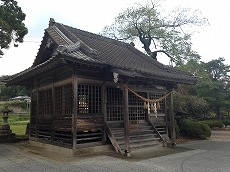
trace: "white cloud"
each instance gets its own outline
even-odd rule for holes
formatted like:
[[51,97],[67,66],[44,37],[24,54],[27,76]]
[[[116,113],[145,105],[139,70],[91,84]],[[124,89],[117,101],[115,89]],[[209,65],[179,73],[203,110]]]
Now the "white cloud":
[[9,75],[17,73],[22,71],[30,67],[32,64],[37,54],[40,43],[35,42],[26,42],[22,44],[19,44],[19,47],[15,48],[16,47],[11,47],[10,50],[5,51],[4,50],[5,54],[1,59],[0,57],[0,75]]

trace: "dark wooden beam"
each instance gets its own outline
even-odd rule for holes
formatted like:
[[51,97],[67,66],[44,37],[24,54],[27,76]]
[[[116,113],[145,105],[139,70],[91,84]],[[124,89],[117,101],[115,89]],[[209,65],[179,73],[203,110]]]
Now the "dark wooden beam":
[[36,92],[37,95],[36,100],[37,98],[36,103],[36,107],[37,105],[36,110],[36,125],[35,130],[36,132],[35,139],[37,142],[38,134],[38,125],[37,127],[38,123],[39,109],[39,87],[38,85]]
[[164,109],[165,117],[166,127],[166,131],[168,137],[169,135],[169,129],[168,116],[169,115],[167,109],[167,96],[164,100]]
[[31,126],[32,116],[33,116],[32,112],[32,108],[35,108],[33,107],[32,107],[33,93],[31,88],[30,92],[31,102],[29,107],[30,109],[30,119],[29,126],[28,125],[27,123],[27,127],[28,127],[30,128],[26,128],[29,130],[27,130],[28,132],[29,140],[31,136],[31,129],[30,131]]
[[175,119],[174,115],[173,100],[173,94],[174,93],[170,94],[169,101],[169,107],[170,123],[170,129],[171,139],[171,143],[172,147],[175,147],[176,145],[176,140],[175,125]]
[[72,80],[73,94],[73,103],[72,118],[72,148],[75,149],[77,145],[77,117],[78,101],[78,87],[77,78],[73,72]]
[[[107,96],[106,86],[105,82],[103,82],[102,89],[102,110],[104,121],[105,124],[107,121],[107,111],[106,107],[107,101],[106,102]],[[103,140],[101,141],[106,142],[107,140],[105,128],[104,126],[103,133]]]
[[124,131],[125,147],[125,153],[128,158],[130,155],[130,145],[129,130],[129,111],[128,96],[128,91],[127,87],[123,86],[123,100],[124,104],[123,102],[124,108],[123,110],[124,114],[123,112],[124,116]]
[[[53,107],[52,111],[51,124],[52,122],[51,131],[51,141],[53,144],[54,138],[54,124],[55,110],[55,101],[56,103],[55,98],[55,94],[54,81],[54,77],[53,75],[52,81],[52,103]],[[56,74],[52,74],[54,75]]]

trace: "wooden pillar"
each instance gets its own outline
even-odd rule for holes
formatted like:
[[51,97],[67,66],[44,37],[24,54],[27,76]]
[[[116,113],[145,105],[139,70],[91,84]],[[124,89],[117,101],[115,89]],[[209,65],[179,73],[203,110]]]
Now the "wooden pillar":
[[51,133],[51,140],[52,144],[54,140],[54,128],[55,114],[55,105],[56,105],[55,101],[56,103],[55,98],[55,94],[54,81],[54,77],[53,75],[52,88],[52,103],[53,107],[52,112],[52,118],[51,122],[52,120]]
[[72,147],[74,150],[77,146],[77,117],[78,101],[78,87],[77,78],[74,73],[72,77],[73,96],[73,103],[72,118]]
[[169,118],[168,120],[169,116],[167,108],[167,102],[168,98],[166,97],[164,100],[164,111],[165,115],[166,129],[166,133],[168,137],[169,135],[169,120],[168,122]]
[[[107,111],[106,107],[107,101],[107,95],[106,84],[107,83],[103,82],[102,89],[102,110],[104,121],[104,123],[107,122]],[[108,141],[107,140],[105,129],[105,126],[103,129],[103,136],[102,141],[104,142]]]
[[129,111],[128,96],[128,90],[124,85],[123,90],[123,103],[124,109],[123,107],[124,121],[124,131],[125,147],[125,153],[128,158],[130,155],[130,145],[129,130]]
[[174,115],[173,100],[173,94],[174,93],[170,94],[169,103],[169,107],[170,123],[170,129],[171,139],[171,143],[172,147],[175,147],[176,145],[176,140],[175,125],[175,119]]
[[30,95],[31,99],[30,104],[30,118],[29,127],[28,125],[26,126],[30,128],[26,128],[28,129],[28,136],[30,140],[31,137],[31,123],[33,114],[32,113],[32,108],[35,108],[33,107],[32,107],[33,95],[32,86],[31,88]]
[[37,98],[36,103],[36,107],[37,105],[36,110],[36,125],[35,129],[36,133],[35,138],[36,142],[38,139],[38,124],[39,110],[39,84],[38,84],[36,93],[37,95],[36,100]]

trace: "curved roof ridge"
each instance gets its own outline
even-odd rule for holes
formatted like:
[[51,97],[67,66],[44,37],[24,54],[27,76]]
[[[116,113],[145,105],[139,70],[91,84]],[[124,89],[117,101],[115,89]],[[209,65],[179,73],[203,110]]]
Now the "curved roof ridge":
[[52,27],[51,25],[48,29],[50,28],[54,30],[67,44],[73,44],[73,42],[65,35],[54,25]]

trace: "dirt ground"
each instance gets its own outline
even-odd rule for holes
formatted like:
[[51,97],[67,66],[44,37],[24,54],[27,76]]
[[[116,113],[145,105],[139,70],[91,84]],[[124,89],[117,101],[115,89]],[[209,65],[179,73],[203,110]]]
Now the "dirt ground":
[[209,139],[216,139],[214,140],[219,139],[230,139],[230,131],[228,130],[214,130],[216,131],[212,131],[211,138]]
[[[85,159],[94,157],[102,155],[110,156],[116,158],[125,160],[130,161],[140,161],[146,159],[153,158],[161,156],[169,155],[170,154],[174,154],[191,150],[186,148],[180,147],[180,143],[186,143],[184,142],[198,141],[189,139],[179,138],[177,142],[177,144],[176,148],[164,147],[160,144],[156,146],[153,147],[134,150],[132,150],[131,155],[132,156],[128,158],[125,156],[116,154],[113,150],[107,152],[101,153],[96,153],[86,154],[77,156],[70,156],[59,154],[52,152],[48,151],[43,148],[38,147],[31,145],[27,142],[23,142],[15,144],[14,146],[22,151],[26,153],[32,154],[39,157],[43,159],[48,159],[52,161],[60,162],[64,163],[68,163],[72,161],[84,160]],[[208,139],[212,140],[225,139],[229,139],[230,141],[230,131],[225,131],[221,130],[223,131],[212,131],[212,136]]]
[[43,159],[48,159],[50,160],[64,163],[68,163],[72,161],[84,160],[85,159],[94,157],[99,156],[108,156],[129,161],[138,161],[146,159],[153,158],[166,155],[178,153],[190,150],[191,149],[188,149],[177,147],[176,148],[164,147],[160,144],[156,146],[152,147],[139,149],[135,150],[132,150],[131,155],[131,157],[127,157],[123,155],[115,154],[117,153],[113,150],[101,153],[96,153],[84,154],[71,156],[60,154],[56,154],[58,153],[48,151],[43,148],[31,145],[27,142],[22,142],[14,145],[15,147],[28,154],[33,154],[33,156],[37,156]]

